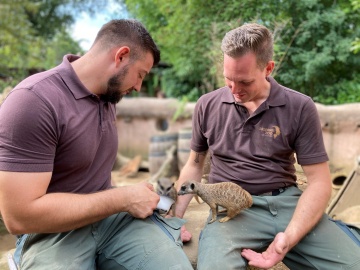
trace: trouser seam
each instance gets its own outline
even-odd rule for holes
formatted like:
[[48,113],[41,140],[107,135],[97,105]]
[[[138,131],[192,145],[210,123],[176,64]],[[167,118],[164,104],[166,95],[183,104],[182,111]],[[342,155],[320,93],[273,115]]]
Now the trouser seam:
[[360,265],[360,259],[353,264],[346,268],[344,269],[351,269],[355,266]]

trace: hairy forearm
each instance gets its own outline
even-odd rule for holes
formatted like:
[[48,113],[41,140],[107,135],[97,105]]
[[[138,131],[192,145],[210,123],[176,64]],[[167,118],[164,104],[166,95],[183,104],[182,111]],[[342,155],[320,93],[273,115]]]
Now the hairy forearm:
[[[26,204],[21,206],[21,211],[7,216],[8,226],[12,233],[16,234],[33,233],[50,233],[68,231],[74,229],[93,223],[113,214],[122,211],[126,209],[125,196],[122,196],[118,191],[114,189],[101,192],[90,194],[52,193],[44,195]],[[122,192],[126,193],[126,189]]]
[[10,233],[14,234],[37,233],[48,233],[69,231],[95,222],[118,212],[127,212],[137,218],[144,218],[152,214],[159,200],[159,196],[155,193],[152,185],[146,182],[140,183],[134,185],[121,187],[116,188],[89,194],[57,193],[48,193],[46,192],[51,179],[51,172],[32,173],[22,172],[14,172],[0,171],[0,211],[2,215],[6,226]]
[[31,231],[50,232],[58,232],[72,230],[93,223],[118,212],[126,211],[126,204],[124,200],[125,196],[119,194],[118,190],[112,189],[106,191],[83,195],[79,194],[56,193],[52,194],[47,194],[37,200],[34,201],[32,206],[33,212],[32,216],[34,220],[31,224],[27,223],[27,229]]
[[[180,190],[182,184],[186,181],[191,180],[200,182],[202,177],[204,160],[207,152],[201,153],[196,153],[192,151],[189,159],[182,170],[180,174],[179,178],[177,182],[177,189]],[[176,211],[175,215],[181,219],[184,215],[185,211],[193,196],[194,195],[183,195],[178,197],[176,205]]]
[[[188,168],[184,167],[179,178],[177,185],[177,189],[179,190],[181,186],[185,181],[189,180],[200,181],[201,179],[202,174],[198,172],[192,168]],[[193,196],[189,194],[187,195],[178,196],[176,206],[176,211],[175,215],[180,218],[182,218],[183,217],[187,207],[191,200]]]
[[136,218],[145,218],[152,214],[159,201],[159,196],[154,191],[151,184],[143,182],[135,185],[120,187],[90,194],[82,194],[59,193],[45,194],[35,199],[27,200],[26,198],[23,200],[17,200],[17,206],[10,204],[6,209],[4,217],[7,226],[10,232],[14,234],[35,233],[48,233],[69,231],[95,222],[119,212],[127,212]]
[[311,183],[306,189],[301,196],[298,203],[293,216],[285,232],[289,241],[289,249],[295,246],[320,220],[327,206],[331,193],[331,186],[326,182],[321,182]]

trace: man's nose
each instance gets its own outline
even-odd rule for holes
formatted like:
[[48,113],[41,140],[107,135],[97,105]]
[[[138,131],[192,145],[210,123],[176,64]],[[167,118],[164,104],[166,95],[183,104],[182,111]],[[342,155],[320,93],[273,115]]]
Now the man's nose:
[[139,80],[134,86],[133,88],[136,92],[140,92],[141,91],[142,81],[143,80]]
[[241,89],[240,85],[237,84],[232,82],[232,84],[231,82],[229,86],[231,90],[231,91],[233,94],[237,93],[241,91]]

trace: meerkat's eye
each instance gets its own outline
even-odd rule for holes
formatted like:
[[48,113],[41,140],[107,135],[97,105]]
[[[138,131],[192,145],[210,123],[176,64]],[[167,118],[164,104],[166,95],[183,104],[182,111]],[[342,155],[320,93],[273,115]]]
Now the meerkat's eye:
[[164,187],[163,186],[159,184],[160,189],[163,190],[164,190]]
[[181,190],[184,191],[186,190],[186,186],[181,186]]

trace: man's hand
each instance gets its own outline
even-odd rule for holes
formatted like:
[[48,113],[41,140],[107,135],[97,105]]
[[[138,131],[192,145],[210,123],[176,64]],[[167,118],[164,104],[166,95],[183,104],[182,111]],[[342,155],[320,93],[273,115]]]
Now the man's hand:
[[[191,240],[192,236],[192,235],[188,230],[187,232],[186,228],[184,224],[181,228],[181,241],[184,243],[189,242]],[[168,215],[166,215],[165,218],[171,218],[174,216]]]
[[286,254],[289,250],[289,245],[286,234],[281,232],[277,234],[273,242],[269,246],[266,251],[262,253],[258,253],[252,250],[248,249],[242,249],[241,255],[249,261],[249,265],[261,268],[267,269],[273,266],[282,261]]
[[186,228],[184,224],[181,228],[181,239],[183,243],[188,242],[191,240],[192,236],[190,232],[186,230]]
[[151,215],[156,207],[160,199],[159,195],[154,192],[154,188],[151,184],[146,182],[144,182],[134,185],[122,187],[125,189],[127,202],[126,209],[128,213],[137,218],[145,218]]

